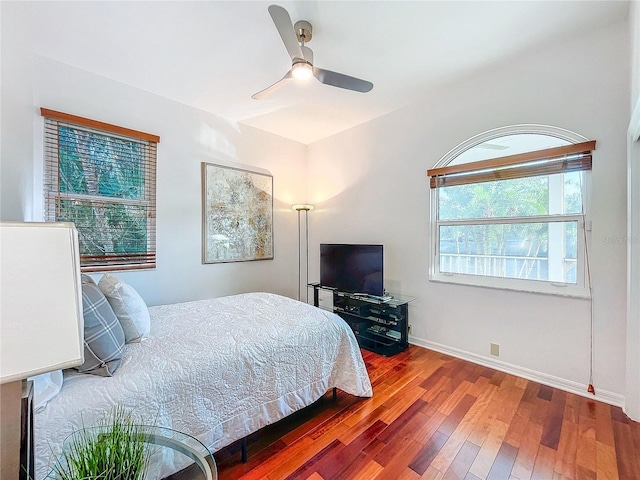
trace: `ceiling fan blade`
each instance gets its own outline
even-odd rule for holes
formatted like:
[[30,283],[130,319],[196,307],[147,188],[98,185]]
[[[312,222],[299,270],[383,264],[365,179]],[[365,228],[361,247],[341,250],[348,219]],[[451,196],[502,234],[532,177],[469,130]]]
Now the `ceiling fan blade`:
[[287,11],[282,7],[278,5],[269,5],[268,10],[284,44],[292,60],[296,58],[305,59],[297,39],[291,19]]
[[250,98],[255,99],[261,99],[265,97],[286,84],[293,79],[292,74],[290,69],[282,78],[270,86],[255,94]]
[[317,67],[313,67],[313,74],[321,83],[337,87],[360,92],[364,93],[368,92],[373,88],[373,84],[371,82],[346,75],[335,72],[322,69]]

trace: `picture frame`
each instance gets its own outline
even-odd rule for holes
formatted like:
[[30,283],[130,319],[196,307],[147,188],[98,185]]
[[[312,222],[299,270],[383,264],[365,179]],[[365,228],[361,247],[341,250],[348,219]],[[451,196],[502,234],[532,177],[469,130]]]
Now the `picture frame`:
[[269,174],[233,167],[202,162],[202,209],[203,219],[202,260],[203,264],[238,262],[261,260],[269,260],[274,258],[273,239],[273,176]]

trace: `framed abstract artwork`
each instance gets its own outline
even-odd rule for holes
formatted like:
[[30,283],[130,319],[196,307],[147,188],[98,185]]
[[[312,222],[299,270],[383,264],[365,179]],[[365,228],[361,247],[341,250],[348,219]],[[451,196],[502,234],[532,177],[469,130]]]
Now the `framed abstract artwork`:
[[268,174],[202,162],[203,237],[203,264],[249,261],[273,259],[273,177]]

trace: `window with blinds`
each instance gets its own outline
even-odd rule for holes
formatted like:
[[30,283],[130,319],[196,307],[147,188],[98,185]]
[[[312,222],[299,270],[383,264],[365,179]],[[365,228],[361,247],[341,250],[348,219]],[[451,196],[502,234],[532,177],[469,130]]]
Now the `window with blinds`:
[[45,220],[73,222],[78,230],[82,271],[90,272],[155,268],[156,262],[156,157],[158,136],[43,108],[41,113],[45,120],[44,151],[44,179]]
[[[457,157],[449,158],[445,165],[428,171],[432,195],[433,258],[431,280],[519,290],[580,296],[588,296],[586,255],[585,206],[587,183],[585,175],[592,167],[591,151],[595,149],[595,141],[575,142],[541,134],[529,135],[519,133],[477,142]],[[502,150],[506,153],[515,149],[518,153],[495,158],[485,158],[490,150]],[[527,151],[527,147],[548,144],[554,146]]]

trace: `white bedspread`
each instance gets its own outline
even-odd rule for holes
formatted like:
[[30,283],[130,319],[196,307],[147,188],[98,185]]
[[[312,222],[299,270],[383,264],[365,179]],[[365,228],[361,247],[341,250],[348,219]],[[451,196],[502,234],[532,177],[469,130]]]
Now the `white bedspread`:
[[[146,341],[126,346],[123,361],[112,378],[68,372],[61,393],[52,400],[43,411],[35,414],[36,480],[45,477],[65,438],[75,429],[93,425],[115,404],[122,404],[142,423],[168,427],[193,435],[215,451],[312,403],[334,386],[356,396],[372,396],[371,385],[357,342],[350,328],[336,315],[288,298],[268,293],[253,293],[179,304],[151,307],[151,335]],[[154,476],[165,476],[186,465],[165,465]]]

